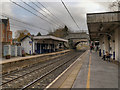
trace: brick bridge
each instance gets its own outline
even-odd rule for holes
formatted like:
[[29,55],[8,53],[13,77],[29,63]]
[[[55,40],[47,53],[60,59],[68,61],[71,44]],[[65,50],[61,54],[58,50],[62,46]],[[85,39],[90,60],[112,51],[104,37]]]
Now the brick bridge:
[[70,48],[77,48],[75,47],[79,44],[84,44],[88,45],[89,37],[89,36],[86,32],[82,32],[80,33],[69,33],[69,35],[64,38],[67,39],[68,39]]

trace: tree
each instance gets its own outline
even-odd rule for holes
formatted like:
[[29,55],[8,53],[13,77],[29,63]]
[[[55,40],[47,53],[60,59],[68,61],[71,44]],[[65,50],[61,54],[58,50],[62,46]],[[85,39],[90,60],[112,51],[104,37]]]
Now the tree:
[[55,36],[52,34],[54,33],[50,31],[47,35],[50,35]]
[[20,40],[26,36],[26,35],[31,36],[30,32],[27,31],[29,30],[17,30],[15,33],[15,37],[19,43],[20,41]]
[[114,11],[117,11],[115,10],[120,11],[120,0],[115,0],[117,1],[112,2],[109,6],[110,9]]
[[41,36],[41,34],[42,33],[38,32],[37,36]]
[[63,37],[66,37],[68,35],[69,31],[67,26],[66,25],[63,29],[64,35]]
[[51,32],[47,35],[51,35],[62,38],[66,37],[70,31],[69,31],[67,26],[63,27],[65,28],[59,28],[54,31],[55,32]]
[[17,40],[19,43],[21,39],[26,36],[24,33],[20,33],[19,38],[18,36]]

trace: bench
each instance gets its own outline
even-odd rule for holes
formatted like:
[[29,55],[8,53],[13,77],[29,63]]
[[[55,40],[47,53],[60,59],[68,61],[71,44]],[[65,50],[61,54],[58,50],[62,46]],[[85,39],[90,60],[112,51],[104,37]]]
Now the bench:
[[108,55],[110,56],[103,55],[103,58],[102,59],[106,60],[106,59],[110,61],[111,56],[113,55],[111,54]]

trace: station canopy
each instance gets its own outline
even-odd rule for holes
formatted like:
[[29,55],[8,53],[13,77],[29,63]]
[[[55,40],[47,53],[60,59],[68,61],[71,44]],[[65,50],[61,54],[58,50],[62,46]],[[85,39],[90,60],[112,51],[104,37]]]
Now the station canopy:
[[119,26],[120,28],[120,11],[115,11],[117,12],[110,12],[96,13],[88,13],[87,16],[87,23],[89,32],[90,38],[92,41],[99,41],[100,37],[100,36],[105,34],[108,35],[112,33],[113,31],[114,33],[114,30],[118,28]]
[[35,40],[53,40],[63,42],[68,42],[68,40],[56,37],[54,36],[50,36],[44,35],[42,36],[36,36],[32,38]]

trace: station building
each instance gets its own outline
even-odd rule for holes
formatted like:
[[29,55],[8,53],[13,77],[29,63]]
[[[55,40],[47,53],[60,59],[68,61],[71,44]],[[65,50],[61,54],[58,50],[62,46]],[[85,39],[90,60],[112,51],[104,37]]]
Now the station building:
[[65,45],[67,45],[68,40],[67,40],[60,38],[52,36],[42,35],[44,36],[38,36],[32,37],[28,36],[24,37],[21,41],[21,45],[26,53],[31,54],[35,53],[39,54],[44,53],[48,53],[53,52],[64,49],[65,47]]
[[99,42],[99,46],[101,51],[102,56],[104,55],[107,50],[111,55],[111,58],[114,60],[120,61],[120,11],[114,11],[116,12],[111,12],[95,13],[91,13],[87,14],[87,21],[88,27],[90,38],[91,41],[96,42],[96,41]]

